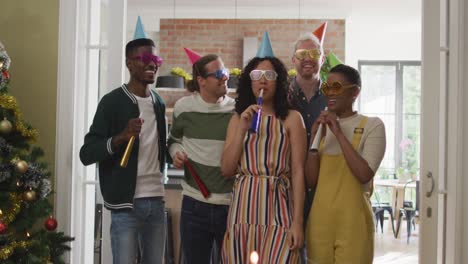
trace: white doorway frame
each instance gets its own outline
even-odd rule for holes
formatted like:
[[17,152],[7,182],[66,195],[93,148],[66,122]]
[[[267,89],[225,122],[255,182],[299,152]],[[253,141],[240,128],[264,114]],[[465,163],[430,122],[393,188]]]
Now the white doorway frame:
[[[466,154],[463,150],[463,144],[459,144],[466,138],[466,130],[464,130],[464,124],[463,115],[466,115],[466,102],[463,98],[467,78],[464,65],[464,57],[465,53],[464,44],[465,31],[464,16],[464,0],[446,0],[448,3],[448,47],[449,51],[448,56],[449,60],[448,67],[447,114],[447,176],[446,189],[447,197],[445,251],[445,263],[467,263],[463,261],[463,232],[460,231],[468,228],[463,225],[463,178],[465,178],[463,172],[464,166],[468,166],[463,160]],[[439,194],[445,194],[445,189],[439,189]],[[465,252],[468,245],[465,240]]]
[[[89,263],[94,258],[94,246],[92,238],[94,229],[94,211],[95,195],[97,184],[95,166],[84,167],[79,159],[79,151],[90,124],[89,116],[94,114],[97,102],[96,69],[90,69],[88,64],[96,60],[96,50],[105,48],[108,52],[107,61],[101,62],[106,64],[107,74],[113,78],[106,78],[105,88],[99,90],[104,94],[122,84],[124,76],[124,50],[126,26],[126,0],[88,0],[84,1],[60,0],[59,29],[58,81],[57,112],[55,187],[56,191],[55,200],[55,213],[59,223],[59,230],[74,237],[75,241],[71,243],[72,251],[64,257],[66,263]],[[94,44],[93,39],[96,35],[90,33],[100,29],[100,5],[102,1],[107,1],[109,9],[106,17],[108,25],[108,43],[113,43],[108,47],[104,47],[99,44]],[[109,214],[105,209],[103,218],[107,219],[103,226],[103,237],[101,255],[102,263],[111,263],[109,231]]]

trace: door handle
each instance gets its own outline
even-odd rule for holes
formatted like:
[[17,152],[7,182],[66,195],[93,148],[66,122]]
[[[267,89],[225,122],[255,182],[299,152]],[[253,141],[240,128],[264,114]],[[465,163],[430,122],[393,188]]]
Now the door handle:
[[433,177],[432,172],[429,171],[426,176],[431,181],[431,185],[430,190],[426,192],[426,197],[428,197],[429,198],[432,194],[434,190],[435,186],[435,182]]

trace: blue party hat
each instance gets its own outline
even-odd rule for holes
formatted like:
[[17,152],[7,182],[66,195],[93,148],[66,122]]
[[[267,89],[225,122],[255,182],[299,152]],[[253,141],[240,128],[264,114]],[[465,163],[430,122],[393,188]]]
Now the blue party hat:
[[268,33],[266,32],[265,32],[261,43],[259,47],[257,52],[256,57],[261,58],[270,57],[274,57],[274,54],[271,45]]
[[147,38],[146,35],[140,16],[138,16],[138,17],[134,34],[134,39],[136,39]]

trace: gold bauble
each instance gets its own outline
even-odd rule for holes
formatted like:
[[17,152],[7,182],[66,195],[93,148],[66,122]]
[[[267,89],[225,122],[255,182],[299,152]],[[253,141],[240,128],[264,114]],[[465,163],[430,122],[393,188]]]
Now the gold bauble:
[[29,202],[35,201],[37,197],[37,195],[35,191],[33,190],[28,190],[30,191],[26,191],[23,195],[24,200],[28,201]]
[[19,173],[25,173],[28,169],[29,166],[27,162],[23,160],[19,160],[15,165],[16,169]]
[[4,62],[3,58],[0,58],[0,69],[3,68]]
[[9,134],[12,130],[13,127],[11,122],[7,119],[5,118],[1,121],[0,122],[0,133],[3,134]]

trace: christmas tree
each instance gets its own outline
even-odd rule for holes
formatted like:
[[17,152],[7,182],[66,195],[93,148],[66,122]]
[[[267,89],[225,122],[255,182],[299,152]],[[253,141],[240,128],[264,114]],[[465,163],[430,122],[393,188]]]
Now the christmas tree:
[[0,41],[0,263],[64,263],[60,256],[70,249],[69,242],[73,239],[60,232],[56,232],[57,222],[52,214],[53,209],[49,198],[51,194],[51,175],[47,168],[47,164],[41,161],[43,154],[42,149],[33,145],[37,139],[39,133],[22,119],[20,110],[14,97],[8,94],[10,77],[8,70],[11,62],[5,49]]

